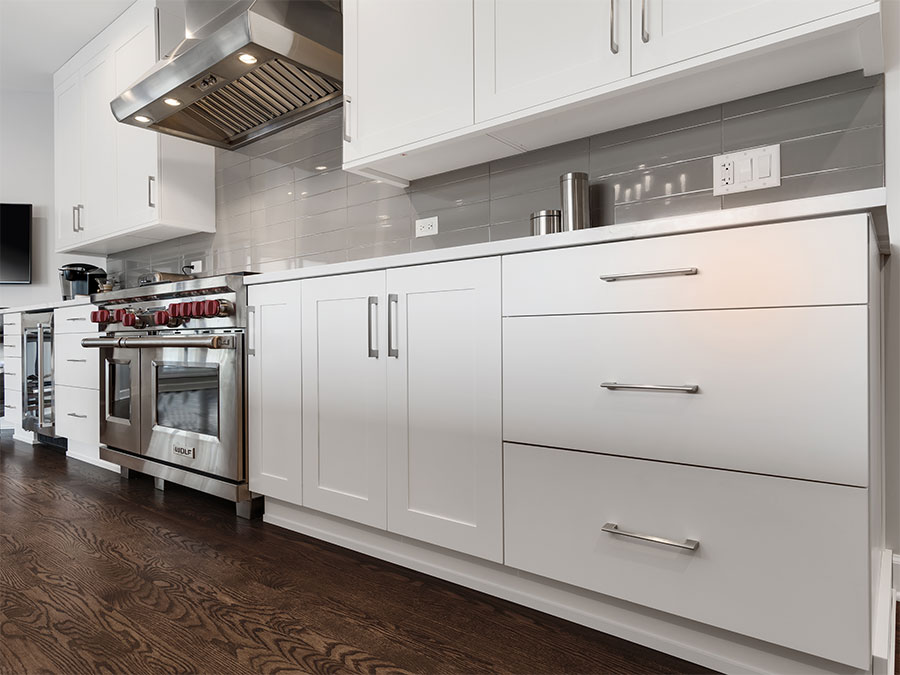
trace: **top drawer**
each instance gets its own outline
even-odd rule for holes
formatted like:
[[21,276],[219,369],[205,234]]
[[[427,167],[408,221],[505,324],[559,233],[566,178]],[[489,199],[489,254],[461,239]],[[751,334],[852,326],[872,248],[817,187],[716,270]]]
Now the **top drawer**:
[[22,331],[21,313],[11,313],[7,314],[3,314],[2,319],[3,335],[21,335]]
[[54,333],[78,333],[97,332],[98,324],[90,322],[90,313],[96,309],[95,305],[88,304],[70,307],[58,308],[54,311]]
[[868,216],[855,215],[577,247],[503,256],[503,316],[819,305],[867,303]]

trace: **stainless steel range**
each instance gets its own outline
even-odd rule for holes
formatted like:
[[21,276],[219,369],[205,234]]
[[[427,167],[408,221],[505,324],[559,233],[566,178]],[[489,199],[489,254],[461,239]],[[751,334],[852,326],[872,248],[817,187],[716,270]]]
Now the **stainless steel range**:
[[227,275],[166,283],[93,295],[92,300],[99,308],[91,316],[106,336],[82,339],[83,347],[100,348],[100,457],[124,468],[156,476],[158,488],[167,480],[235,501],[239,516],[250,517],[252,511],[247,479],[244,366],[247,313],[243,275]]

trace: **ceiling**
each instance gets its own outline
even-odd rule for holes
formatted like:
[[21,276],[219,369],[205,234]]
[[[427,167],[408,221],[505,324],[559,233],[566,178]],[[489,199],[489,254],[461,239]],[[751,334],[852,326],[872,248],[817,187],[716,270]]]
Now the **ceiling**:
[[0,0],[0,89],[35,91],[50,91],[52,87],[52,74],[82,47],[124,11],[135,0]]

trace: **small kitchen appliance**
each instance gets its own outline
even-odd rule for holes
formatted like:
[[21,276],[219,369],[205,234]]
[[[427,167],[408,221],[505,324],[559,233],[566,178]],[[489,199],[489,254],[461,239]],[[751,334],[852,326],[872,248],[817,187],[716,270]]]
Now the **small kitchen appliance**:
[[60,285],[63,300],[70,300],[79,295],[84,296],[92,295],[100,290],[100,285],[106,281],[107,277],[106,271],[96,266],[84,263],[70,263],[59,268]]

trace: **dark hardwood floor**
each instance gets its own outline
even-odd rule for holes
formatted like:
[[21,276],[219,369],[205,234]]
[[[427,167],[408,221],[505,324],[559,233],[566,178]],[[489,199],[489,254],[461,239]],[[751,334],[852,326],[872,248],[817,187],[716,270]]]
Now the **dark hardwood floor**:
[[284,673],[701,673],[703,668],[565,621],[260,522],[236,519],[232,504],[172,485],[158,493],[147,476],[131,480],[66,457],[57,449],[21,444],[5,435],[0,443],[0,663],[1,673]]

